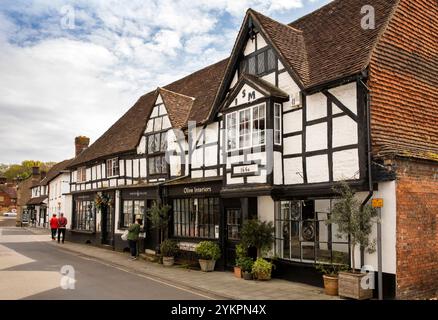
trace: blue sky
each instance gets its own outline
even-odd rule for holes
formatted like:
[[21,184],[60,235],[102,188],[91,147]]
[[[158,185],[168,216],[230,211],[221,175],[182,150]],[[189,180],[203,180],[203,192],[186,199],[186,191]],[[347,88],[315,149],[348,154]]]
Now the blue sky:
[[326,4],[331,0],[216,0],[178,0],[136,1],[81,0],[71,1],[49,0],[32,1],[2,0],[0,7],[0,163],[15,163],[27,159],[50,161],[61,161],[74,155],[74,137],[78,135],[90,136],[92,143],[125,112],[129,109],[142,94],[178,79],[203,67],[229,56],[246,10],[250,7],[283,23],[288,23]]

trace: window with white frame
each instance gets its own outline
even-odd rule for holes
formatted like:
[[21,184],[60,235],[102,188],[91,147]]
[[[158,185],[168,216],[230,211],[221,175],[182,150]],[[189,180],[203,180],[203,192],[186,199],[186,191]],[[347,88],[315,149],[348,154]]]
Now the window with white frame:
[[233,150],[237,148],[237,114],[238,113],[234,112],[233,113],[227,114],[226,118],[227,134],[227,149],[229,150]]
[[226,116],[227,136],[227,151],[258,146],[265,144],[266,109],[266,104],[261,104],[255,106],[227,114]]
[[119,174],[119,165],[118,158],[114,158],[112,159],[108,159],[106,162],[106,167],[107,175],[108,179],[110,177],[118,176]]
[[277,103],[275,103],[274,106],[274,144],[281,144],[282,129],[281,124],[281,104]]
[[77,182],[85,182],[86,180],[86,167],[81,167],[77,169]]
[[250,147],[251,145],[251,109],[245,109],[240,111],[239,112],[239,147],[241,148]]
[[260,105],[253,107],[252,111],[252,146],[256,146],[263,145],[265,142],[265,105],[263,104],[264,105]]

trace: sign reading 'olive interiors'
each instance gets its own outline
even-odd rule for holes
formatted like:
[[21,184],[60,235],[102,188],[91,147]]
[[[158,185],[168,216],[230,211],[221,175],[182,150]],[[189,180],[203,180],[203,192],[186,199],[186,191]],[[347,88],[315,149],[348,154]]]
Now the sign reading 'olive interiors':
[[221,182],[219,183],[205,184],[199,185],[193,186],[195,185],[189,185],[173,186],[169,188],[169,195],[172,196],[179,196],[183,195],[185,196],[189,196],[193,195],[194,196],[215,194],[220,192],[220,189],[222,185]]

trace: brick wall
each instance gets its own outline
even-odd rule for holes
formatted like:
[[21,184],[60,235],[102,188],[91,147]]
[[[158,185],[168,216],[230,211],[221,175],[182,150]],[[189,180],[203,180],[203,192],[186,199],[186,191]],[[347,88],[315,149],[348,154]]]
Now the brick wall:
[[433,297],[438,295],[438,162],[431,162],[412,160],[397,160],[396,165],[397,169],[397,243],[396,247],[397,255],[397,299],[421,299]]

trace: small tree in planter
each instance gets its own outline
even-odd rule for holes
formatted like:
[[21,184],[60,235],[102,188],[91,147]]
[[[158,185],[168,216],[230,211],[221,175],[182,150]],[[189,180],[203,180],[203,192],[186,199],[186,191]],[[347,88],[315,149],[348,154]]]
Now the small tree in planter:
[[320,263],[315,266],[316,269],[323,274],[325,294],[333,296],[338,296],[338,276],[339,272],[348,270],[348,266],[339,264],[324,264]]
[[207,272],[213,271],[215,266],[215,262],[220,258],[221,254],[220,247],[216,242],[210,241],[201,241],[197,246],[195,251],[199,256],[199,263],[202,271]]
[[159,235],[160,235],[159,241],[160,245],[164,239],[164,238],[167,233],[168,225],[170,217],[169,214],[171,207],[167,205],[159,205],[155,204],[148,210],[147,211],[147,217],[151,223],[153,228],[160,231]]
[[359,200],[356,198],[354,193],[346,182],[342,181],[339,187],[334,189],[340,196],[340,199],[336,202],[331,211],[330,217],[327,222],[338,226],[338,237],[349,236],[352,255],[352,268],[351,272],[339,272],[339,295],[359,299],[366,299],[372,297],[372,289],[363,289],[361,286],[361,280],[365,274],[356,272],[355,253],[356,246],[362,246],[370,253],[375,252],[375,240],[371,241],[369,237],[372,231],[373,220],[377,215],[377,211],[368,204],[362,206]]
[[244,222],[242,227],[241,236],[241,240],[242,244],[246,247],[255,247],[257,250],[257,257],[262,257],[263,253],[271,249],[274,241],[274,227],[272,222],[260,221],[256,219],[252,219]]
[[271,274],[273,266],[274,265],[270,262],[269,262],[262,258],[258,258],[254,263],[252,267],[252,274],[259,280],[270,280],[271,278]]
[[234,274],[236,277],[241,278],[242,276],[242,268],[241,263],[242,265],[242,259],[246,258],[247,256],[247,250],[242,244],[238,244],[235,248],[236,253],[236,257],[234,269]]
[[175,240],[167,239],[161,243],[160,248],[163,260],[163,265],[166,266],[170,266],[174,265],[174,257],[178,254],[179,250],[179,248]]

